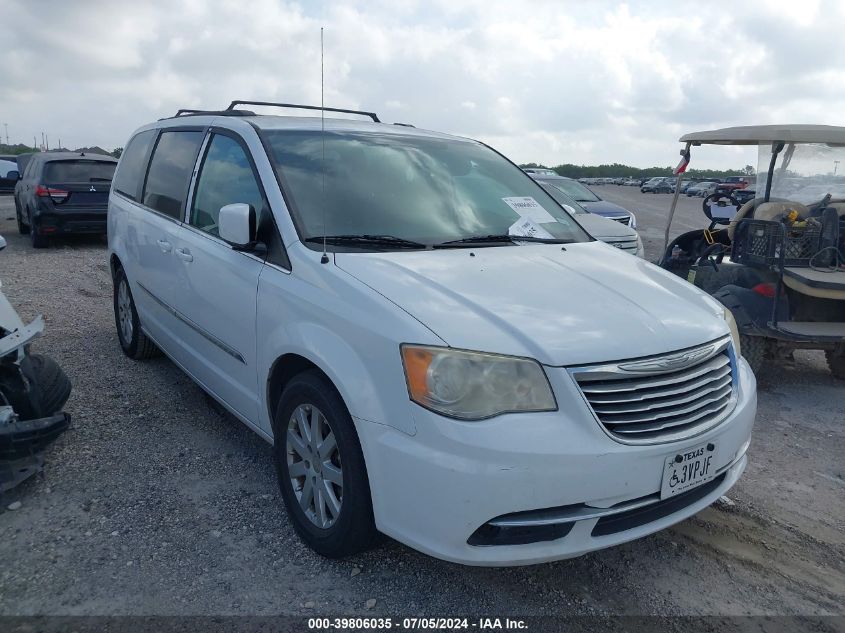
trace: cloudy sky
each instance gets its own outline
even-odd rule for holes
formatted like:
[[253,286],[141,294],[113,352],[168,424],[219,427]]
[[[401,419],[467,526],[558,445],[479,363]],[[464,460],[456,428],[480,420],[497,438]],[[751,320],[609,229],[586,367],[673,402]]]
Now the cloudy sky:
[[[440,0],[351,0],[340,2],[284,2],[280,0],[148,0],[144,2],[79,0],[0,0],[0,39],[4,50],[0,86],[0,122],[6,122],[11,142],[30,142],[43,131],[70,147],[96,144],[109,149],[122,145],[135,127],[181,108],[222,108],[235,98],[320,104],[319,28],[325,26],[326,105],[376,110],[383,119],[469,136],[489,142],[518,162],[579,163],[622,162],[639,166],[668,165],[677,162],[677,138],[686,131],[741,124],[786,123],[845,124],[845,48],[841,44],[845,15],[845,2],[777,0],[730,2],[667,2]],[[693,167],[733,167],[749,163],[748,151],[706,149],[695,153]]]

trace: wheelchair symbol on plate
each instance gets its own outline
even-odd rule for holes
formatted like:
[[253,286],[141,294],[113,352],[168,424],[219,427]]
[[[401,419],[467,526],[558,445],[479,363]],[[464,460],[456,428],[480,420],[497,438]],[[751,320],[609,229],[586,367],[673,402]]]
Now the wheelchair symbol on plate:
[[672,475],[670,479],[669,485],[672,489],[673,488],[679,483],[679,479],[676,471],[673,471]]

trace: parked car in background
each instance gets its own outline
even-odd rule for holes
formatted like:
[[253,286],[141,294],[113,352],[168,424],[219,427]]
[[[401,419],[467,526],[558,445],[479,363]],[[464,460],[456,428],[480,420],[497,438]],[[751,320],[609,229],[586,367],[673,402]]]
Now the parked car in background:
[[126,356],[141,360],[162,350],[218,402],[269,442],[288,519],[302,540],[322,555],[338,558],[371,547],[383,533],[432,556],[472,565],[530,564],[576,556],[645,536],[696,514],[731,489],[743,471],[756,409],[756,383],[735,342],[733,323],[716,300],[668,272],[593,239],[542,187],[498,153],[475,141],[415,128],[358,120],[254,115],[233,103],[226,111],[193,112],[143,125],[126,143],[109,200],[108,233],[117,338]]
[[624,251],[639,257],[645,257],[644,246],[642,240],[636,231],[622,222],[616,221],[588,211],[565,192],[565,190],[561,185],[561,179],[540,175],[536,175],[532,176],[565,210],[574,215],[575,219],[594,237]]
[[641,185],[641,193],[654,193],[657,186],[662,184],[666,179],[666,177],[653,177]]
[[716,191],[718,184],[714,182],[703,181],[695,184],[689,187],[685,192],[688,197],[705,197]]
[[756,192],[754,189],[746,188],[733,191],[732,194],[735,199],[740,206],[752,200],[756,197]]
[[716,190],[720,192],[724,192],[728,193],[749,187],[750,181],[748,177],[740,176],[731,176],[723,179],[719,182]]
[[13,193],[18,180],[18,174],[16,162],[0,159],[0,194],[8,194]]
[[49,238],[67,234],[105,234],[109,192],[117,160],[110,156],[69,152],[44,152],[32,156],[15,188],[15,209],[19,233],[30,235],[32,245],[36,248],[47,248]]
[[677,182],[676,177],[666,177],[660,182],[655,185],[652,190],[653,193],[674,193],[676,186]]
[[639,179],[633,178],[629,178],[625,180],[623,184],[626,186],[640,186],[640,182]]
[[623,223],[631,228],[636,230],[636,217],[632,212],[618,205],[604,200],[585,185],[573,179],[560,176],[545,176],[543,180],[553,181],[559,189],[577,202],[589,212]]

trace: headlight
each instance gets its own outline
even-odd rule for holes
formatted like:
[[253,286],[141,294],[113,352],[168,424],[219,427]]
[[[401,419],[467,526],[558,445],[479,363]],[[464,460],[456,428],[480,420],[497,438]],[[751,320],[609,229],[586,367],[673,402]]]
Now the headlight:
[[637,226],[637,222],[635,214],[629,211],[630,215],[629,227],[636,230]]
[[636,256],[643,258],[645,257],[644,245],[641,236],[637,235],[637,241]]
[[731,312],[728,308],[723,307],[723,315],[728,325],[737,358],[742,355],[741,354],[740,336],[736,322]]
[[410,399],[422,406],[447,416],[467,420],[478,420],[509,412],[554,411],[557,407],[548,380],[541,366],[535,361],[522,358],[458,350],[448,348],[401,345],[401,351]]

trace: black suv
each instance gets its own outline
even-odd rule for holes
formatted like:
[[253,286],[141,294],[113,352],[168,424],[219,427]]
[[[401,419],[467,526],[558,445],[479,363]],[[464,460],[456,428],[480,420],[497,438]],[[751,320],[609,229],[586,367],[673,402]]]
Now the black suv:
[[47,248],[49,237],[65,234],[105,234],[106,228],[108,197],[117,160],[105,155],[64,152],[47,152],[33,155],[26,165],[25,171],[15,187],[15,204],[18,227],[21,234],[29,234],[34,248]]

